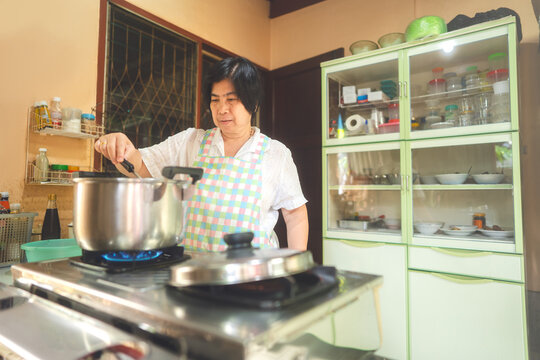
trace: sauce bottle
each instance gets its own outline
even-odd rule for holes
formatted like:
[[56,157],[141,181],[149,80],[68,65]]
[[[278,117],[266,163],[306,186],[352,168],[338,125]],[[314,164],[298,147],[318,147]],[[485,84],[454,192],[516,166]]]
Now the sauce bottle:
[[9,197],[9,192],[1,192],[0,195],[0,214],[8,214],[12,211],[10,211]]
[[37,155],[36,160],[36,167],[35,171],[34,178],[37,182],[44,182],[48,181],[49,161],[46,154],[47,150],[46,148],[41,148],[39,149],[40,153]]
[[60,239],[60,225],[58,211],[56,201],[56,194],[48,194],[48,200],[47,207],[43,223],[41,237],[42,240],[53,239]]

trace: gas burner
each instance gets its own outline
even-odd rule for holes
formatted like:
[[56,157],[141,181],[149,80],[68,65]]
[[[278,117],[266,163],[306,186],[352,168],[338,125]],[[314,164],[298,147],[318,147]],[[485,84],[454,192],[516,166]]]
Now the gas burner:
[[71,258],[71,263],[77,266],[92,270],[109,273],[117,273],[133,271],[141,269],[160,268],[184,261],[191,257],[184,255],[184,248],[180,246],[167,247],[169,248],[140,251],[116,251],[112,252],[106,251],[89,251],[83,250],[81,257]]
[[147,261],[152,260],[160,256],[164,251],[152,250],[146,251],[119,251],[106,253],[101,255],[103,259],[107,261],[116,262],[143,261]]
[[317,266],[305,272],[289,276],[279,278],[257,281],[228,285],[202,285],[181,287],[179,288],[170,287],[171,293],[180,292],[188,295],[206,299],[212,301],[226,302],[233,305],[240,306],[244,306],[266,310],[275,310],[305,301],[308,299],[327,292],[338,286],[338,282],[337,273],[335,267],[325,266]]

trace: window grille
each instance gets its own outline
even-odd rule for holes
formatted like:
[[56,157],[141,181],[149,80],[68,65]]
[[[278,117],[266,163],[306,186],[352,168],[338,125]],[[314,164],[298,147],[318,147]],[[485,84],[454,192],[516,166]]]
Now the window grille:
[[[197,43],[111,4],[109,18],[106,67],[107,71],[104,111],[105,132],[121,132],[127,135],[137,148],[146,147],[155,144],[180,131],[196,126],[197,62]],[[110,168],[105,160],[103,165]]]

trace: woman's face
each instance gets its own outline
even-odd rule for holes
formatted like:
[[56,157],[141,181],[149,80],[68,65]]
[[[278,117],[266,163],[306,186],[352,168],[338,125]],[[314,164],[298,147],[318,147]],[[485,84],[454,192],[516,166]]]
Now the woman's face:
[[251,115],[246,109],[236,93],[233,83],[229,79],[225,79],[219,82],[213,84],[211,94],[210,107],[214,123],[225,135],[242,135],[247,131],[251,131]]

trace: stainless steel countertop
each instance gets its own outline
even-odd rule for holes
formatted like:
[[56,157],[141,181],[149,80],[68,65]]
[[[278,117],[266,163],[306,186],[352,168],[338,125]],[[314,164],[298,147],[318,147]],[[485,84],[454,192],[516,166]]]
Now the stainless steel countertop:
[[294,338],[311,325],[355,301],[366,292],[371,291],[382,283],[382,277],[374,275],[338,271],[339,287],[329,292],[308,300],[304,303],[295,305],[278,310],[264,311],[220,303],[186,296],[175,289],[166,286],[169,276],[169,269],[142,271],[138,273],[102,274],[71,265],[69,259],[60,260],[36,263],[17,264],[12,267],[16,286],[26,290],[39,289],[71,300],[88,307],[98,307],[99,311],[119,320],[128,321],[151,332],[160,333],[176,338],[183,338],[192,346],[197,346],[204,350],[217,342],[231,344],[232,351],[255,352],[260,348],[269,348],[279,341]]

